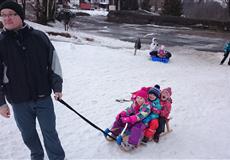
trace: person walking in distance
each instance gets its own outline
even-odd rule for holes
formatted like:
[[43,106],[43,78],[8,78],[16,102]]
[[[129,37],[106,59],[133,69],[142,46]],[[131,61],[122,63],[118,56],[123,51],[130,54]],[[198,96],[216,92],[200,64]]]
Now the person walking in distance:
[[56,100],[62,98],[62,84],[63,82],[61,68],[55,49],[47,36],[43,32],[34,29],[24,22],[25,15],[21,6],[15,2],[11,1],[5,1],[0,6],[0,12],[4,28],[0,36],[0,115],[7,118],[11,117],[11,112],[6,102],[6,98],[11,105],[13,110],[16,123],[21,133],[23,141],[30,151],[31,160],[44,160],[44,152],[36,128],[36,119],[38,120],[44,140],[44,144],[49,160],[64,160],[65,156],[65,153],[60,142],[56,129],[56,125],[54,107],[51,97],[51,93],[53,90]]
[[[223,63],[224,63],[228,56],[230,52],[230,41],[226,43],[224,47],[224,56],[220,63],[221,66]],[[230,65],[230,59],[229,57],[228,65]]]

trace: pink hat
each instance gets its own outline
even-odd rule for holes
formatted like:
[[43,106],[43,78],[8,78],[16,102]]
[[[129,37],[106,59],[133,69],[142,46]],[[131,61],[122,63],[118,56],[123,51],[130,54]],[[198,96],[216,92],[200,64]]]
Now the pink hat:
[[136,95],[139,91],[143,91],[147,93],[148,93],[148,92],[151,87],[143,87],[139,90],[131,93],[132,94],[131,99],[131,100],[135,100],[135,99],[137,95]]
[[171,96],[172,95],[172,91],[170,87],[163,89],[162,92],[165,91],[167,91],[170,95]]
[[146,91],[142,90],[137,91],[135,93],[135,97],[139,96],[140,97],[144,98],[146,101],[148,99],[148,95]]

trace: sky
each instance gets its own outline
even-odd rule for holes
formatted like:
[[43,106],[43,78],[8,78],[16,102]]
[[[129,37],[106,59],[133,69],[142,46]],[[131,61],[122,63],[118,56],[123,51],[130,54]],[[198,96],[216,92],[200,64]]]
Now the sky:
[[[158,83],[162,88],[171,87],[173,100],[170,125],[173,130],[173,132],[161,138],[158,144],[150,141],[146,146],[141,146],[129,153],[122,151],[116,143],[106,141],[102,133],[91,126],[70,110],[58,102],[54,101],[57,123],[57,130],[68,160],[91,159],[219,159],[230,159],[230,141],[229,137],[230,127],[230,106],[229,92],[230,88],[230,68],[227,64],[219,65],[223,55],[222,51],[217,53],[200,51],[195,50],[191,47],[188,48],[184,46],[168,47],[168,50],[173,54],[170,62],[166,64],[158,62],[151,61],[149,55],[149,49],[142,49],[137,51],[137,55],[134,57],[134,44],[129,42],[121,41],[116,39],[97,36],[75,31],[76,32],[68,31],[73,36],[70,38],[66,38],[59,36],[49,36],[57,51],[62,66],[64,83],[63,86],[63,100],[65,101],[81,114],[103,129],[110,128],[118,113],[130,105],[130,103],[118,103],[114,99],[122,98],[129,99],[131,95],[130,93],[139,89],[144,86],[152,86]],[[8,119],[0,117],[0,160],[25,160],[29,159],[29,152],[23,143],[18,129],[12,116]],[[35,28],[46,31],[64,32],[62,27],[57,25],[53,28],[40,25],[26,21]],[[37,127],[39,135],[42,139],[41,132],[38,125]]]

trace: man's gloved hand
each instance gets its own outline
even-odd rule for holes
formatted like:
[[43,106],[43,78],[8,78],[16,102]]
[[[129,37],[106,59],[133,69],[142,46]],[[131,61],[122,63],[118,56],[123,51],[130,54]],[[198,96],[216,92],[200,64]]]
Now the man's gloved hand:
[[62,96],[63,96],[61,92],[55,92],[54,95],[55,100],[56,100],[60,99],[61,101]]
[[1,115],[6,118],[9,118],[11,114],[10,111],[10,110],[7,104],[3,104],[5,105],[0,106],[0,115]]

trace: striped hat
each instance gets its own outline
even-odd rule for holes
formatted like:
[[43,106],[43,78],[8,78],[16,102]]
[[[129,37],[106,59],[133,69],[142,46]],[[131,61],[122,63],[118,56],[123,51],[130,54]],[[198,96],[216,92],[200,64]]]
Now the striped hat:
[[154,94],[158,99],[160,96],[160,86],[157,84],[149,90],[148,94]]

